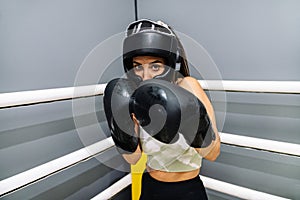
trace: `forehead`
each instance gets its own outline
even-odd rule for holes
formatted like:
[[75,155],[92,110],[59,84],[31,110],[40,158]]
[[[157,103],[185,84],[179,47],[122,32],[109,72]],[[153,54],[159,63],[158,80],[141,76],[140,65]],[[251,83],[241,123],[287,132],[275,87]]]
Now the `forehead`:
[[156,62],[158,61],[164,63],[164,59],[160,57],[152,56],[135,56],[137,57],[133,57],[133,62],[136,62],[142,64]]

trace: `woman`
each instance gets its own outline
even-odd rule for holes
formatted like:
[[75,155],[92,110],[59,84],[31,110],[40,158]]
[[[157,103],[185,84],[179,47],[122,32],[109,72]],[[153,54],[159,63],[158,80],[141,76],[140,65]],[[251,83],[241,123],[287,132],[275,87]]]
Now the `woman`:
[[[130,104],[132,114],[131,117],[134,123],[133,129],[128,129],[127,132],[135,132],[134,135],[120,142],[120,137],[115,134],[115,126],[114,121],[109,124],[112,131],[112,135],[117,147],[127,151],[120,151],[127,162],[131,164],[136,164],[141,157],[143,151],[148,157],[146,171],[143,175],[142,180],[142,185],[141,200],[150,199],[207,199],[205,189],[199,175],[201,166],[202,158],[213,161],[217,158],[220,152],[220,140],[217,129],[213,108],[208,98],[200,85],[196,79],[189,76],[188,66],[183,47],[173,30],[168,26],[161,22],[155,22],[148,20],[140,20],[130,24],[127,29],[127,34],[123,46],[123,58],[124,68],[129,80],[133,81],[136,85],[129,94],[135,97],[127,102],[134,102],[138,97],[138,92],[134,92],[138,86],[151,80],[161,79],[170,83],[175,86],[166,84],[165,92],[170,92],[175,91],[176,96],[182,96],[183,99],[191,93],[200,103],[199,104],[205,107],[205,114],[208,115],[208,122],[211,129],[206,129],[205,135],[211,135],[208,143],[204,145],[205,141],[201,140],[199,145],[188,143],[188,139],[182,140],[185,131],[179,127],[180,133],[176,133],[177,138],[166,142],[162,139],[148,133],[144,127],[142,122],[144,114],[143,112],[138,113],[134,108],[139,106],[139,102]],[[179,123],[169,124],[168,127],[176,126]],[[107,114],[107,119],[112,119],[111,114]],[[140,98],[144,99],[144,90]],[[126,85],[126,92],[131,84]],[[165,82],[159,82],[158,87],[162,84]],[[150,86],[157,83],[151,82]],[[105,94],[106,97],[111,94]],[[184,144],[178,144],[183,141]],[[175,68],[179,65],[179,69]],[[110,99],[105,102],[112,101]]]

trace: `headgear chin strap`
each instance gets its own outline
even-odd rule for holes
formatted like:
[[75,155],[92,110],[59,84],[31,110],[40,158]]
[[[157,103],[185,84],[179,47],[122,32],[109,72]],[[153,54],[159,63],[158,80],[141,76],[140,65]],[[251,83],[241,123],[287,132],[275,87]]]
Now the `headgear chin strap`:
[[165,62],[165,69],[163,73],[153,78],[166,80],[172,82],[176,82],[175,69],[177,59],[178,49],[178,38],[170,28],[169,26],[160,21],[156,22],[150,20],[142,19],[144,20],[139,20],[132,23],[127,27],[126,37],[123,43],[123,61],[124,69],[127,74],[128,78],[132,79],[138,83],[142,81],[142,78],[138,76],[131,70],[133,67],[133,57],[140,56],[154,56],[164,58]]

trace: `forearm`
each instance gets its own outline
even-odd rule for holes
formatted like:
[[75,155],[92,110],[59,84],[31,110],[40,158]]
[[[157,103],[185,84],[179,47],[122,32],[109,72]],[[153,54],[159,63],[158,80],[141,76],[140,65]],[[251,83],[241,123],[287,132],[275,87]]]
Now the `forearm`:
[[209,146],[205,148],[198,148],[197,150],[199,154],[200,152],[200,156],[201,155],[206,159],[211,161],[215,161],[219,155],[220,153],[220,138],[218,134],[216,134],[216,140],[213,140],[210,146]]

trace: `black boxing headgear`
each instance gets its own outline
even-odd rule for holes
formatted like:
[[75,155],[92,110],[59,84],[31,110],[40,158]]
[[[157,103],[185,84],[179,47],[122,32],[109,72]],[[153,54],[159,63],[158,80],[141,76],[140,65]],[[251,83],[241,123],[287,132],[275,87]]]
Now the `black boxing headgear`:
[[132,23],[127,27],[126,37],[123,42],[123,63],[124,69],[128,77],[138,82],[142,81],[141,77],[135,74],[132,69],[133,67],[133,57],[140,56],[154,56],[159,57],[164,59],[166,67],[163,73],[159,75],[154,77],[155,78],[166,80],[171,82],[175,82],[175,68],[177,59],[178,47],[178,40],[176,36],[172,30],[168,26],[162,22],[155,22],[150,20],[142,19],[144,20],[139,20]]

